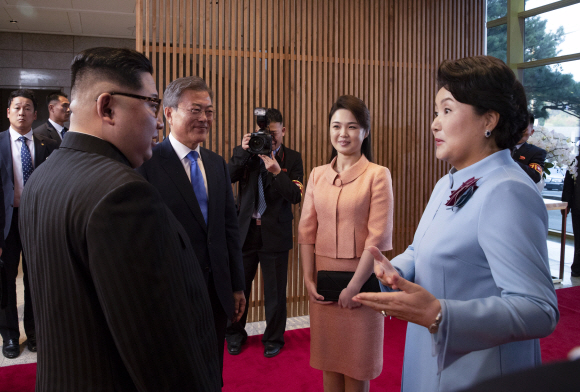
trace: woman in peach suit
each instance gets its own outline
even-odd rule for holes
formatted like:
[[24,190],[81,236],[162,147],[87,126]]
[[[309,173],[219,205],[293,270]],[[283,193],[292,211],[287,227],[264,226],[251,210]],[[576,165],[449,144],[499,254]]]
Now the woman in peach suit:
[[[364,103],[358,98],[351,96],[341,96],[334,104],[329,115],[330,135],[333,150],[331,163],[313,169],[309,177],[299,228],[299,240],[305,283],[310,299],[311,347],[310,366],[323,371],[324,391],[368,391],[370,379],[378,377],[382,371],[384,324],[383,316],[369,308],[361,306],[352,300],[373,272],[373,257],[366,248],[374,245],[382,251],[391,250],[393,203],[391,176],[387,168],[371,163],[370,114]],[[316,273],[320,270],[348,271],[356,272],[347,287],[341,293],[338,302],[328,302],[317,292]]]

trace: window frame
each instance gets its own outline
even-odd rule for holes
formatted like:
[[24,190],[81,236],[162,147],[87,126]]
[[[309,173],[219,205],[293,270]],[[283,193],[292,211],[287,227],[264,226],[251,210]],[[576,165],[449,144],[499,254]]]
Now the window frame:
[[525,10],[525,0],[507,0],[507,13],[505,17],[499,18],[486,23],[487,29],[507,24],[507,64],[516,74],[518,80],[523,81],[523,70],[547,65],[551,65],[569,61],[580,60],[580,52],[567,55],[559,56],[538,60],[524,62],[524,23],[526,18],[538,15],[580,3],[580,0],[562,0],[528,10]]

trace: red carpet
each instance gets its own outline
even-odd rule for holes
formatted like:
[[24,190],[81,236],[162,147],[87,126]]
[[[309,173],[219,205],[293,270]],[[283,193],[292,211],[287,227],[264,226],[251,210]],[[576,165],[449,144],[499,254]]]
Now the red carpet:
[[[232,356],[226,353],[224,360],[224,392],[289,391],[322,391],[322,372],[309,367],[309,349],[310,329],[300,329],[286,332],[285,337],[286,342],[281,354],[273,358],[266,358],[262,355],[264,349],[260,339],[262,335],[249,337],[248,342],[244,345],[242,353],[236,356]],[[380,376],[371,382],[371,391],[399,391],[400,387],[404,347],[404,339],[407,323],[396,319],[387,319],[385,326],[384,368]]]
[[[306,392],[322,391],[322,372],[309,367],[309,329],[300,329],[285,333],[286,344],[279,356],[268,359],[263,356],[263,347],[260,340],[262,336],[251,336],[239,356],[232,356],[226,353],[224,360],[224,392],[257,392],[261,391],[288,392],[302,391]],[[547,362],[564,359],[572,348],[580,345],[580,287],[557,290],[561,318],[556,330],[548,337],[541,340],[543,362]],[[399,391],[404,347],[405,322],[394,320],[386,320],[385,333],[384,368],[382,374],[376,379],[371,381],[371,391],[392,392]],[[26,364],[0,368],[0,392],[34,392],[36,364]]]

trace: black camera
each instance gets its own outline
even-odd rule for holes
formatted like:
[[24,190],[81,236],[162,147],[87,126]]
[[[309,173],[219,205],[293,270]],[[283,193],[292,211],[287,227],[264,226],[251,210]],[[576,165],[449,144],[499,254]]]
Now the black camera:
[[272,137],[267,129],[268,123],[266,115],[266,108],[257,108],[254,110],[254,114],[256,117],[256,122],[259,128],[259,130],[251,134],[249,142],[249,147],[248,152],[255,154],[266,155],[270,155],[272,150]]

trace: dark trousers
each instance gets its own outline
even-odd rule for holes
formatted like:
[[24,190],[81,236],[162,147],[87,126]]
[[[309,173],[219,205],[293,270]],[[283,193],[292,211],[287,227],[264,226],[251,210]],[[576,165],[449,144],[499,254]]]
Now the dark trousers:
[[574,237],[574,256],[573,263],[570,270],[576,274],[580,274],[580,209],[576,212],[574,208],[571,211],[572,218],[572,222]]
[[[206,282],[207,286],[214,319],[214,324],[217,340],[218,352],[220,364],[220,371],[223,375],[223,364],[226,328],[228,324],[228,317],[221,303],[217,294],[213,280],[213,275],[211,272],[206,278]],[[222,387],[223,385],[223,378],[222,380]]]
[[[269,343],[284,346],[284,333],[287,319],[286,310],[286,295],[288,260],[289,251],[275,252],[261,252],[262,246],[261,226],[257,226],[253,218],[245,241],[242,249],[245,274],[245,281],[246,289],[244,293],[249,305],[249,300],[251,293],[252,282],[254,278],[259,264],[262,270],[264,283],[264,294],[266,321],[266,328],[262,340],[264,344]],[[248,311],[247,305],[245,311],[239,322],[229,325],[226,334],[227,342],[241,342],[247,335],[245,328]]]
[[33,310],[26,263],[25,257],[22,251],[22,244],[20,238],[18,226],[18,208],[14,208],[13,213],[10,230],[5,242],[5,247],[2,253],[6,274],[7,282],[7,308],[0,310],[0,333],[4,341],[10,339],[14,339],[18,340],[20,336],[18,318],[16,287],[16,281],[21,252],[22,254],[24,293],[25,297],[24,308],[24,327],[27,337],[35,337],[35,330]]

